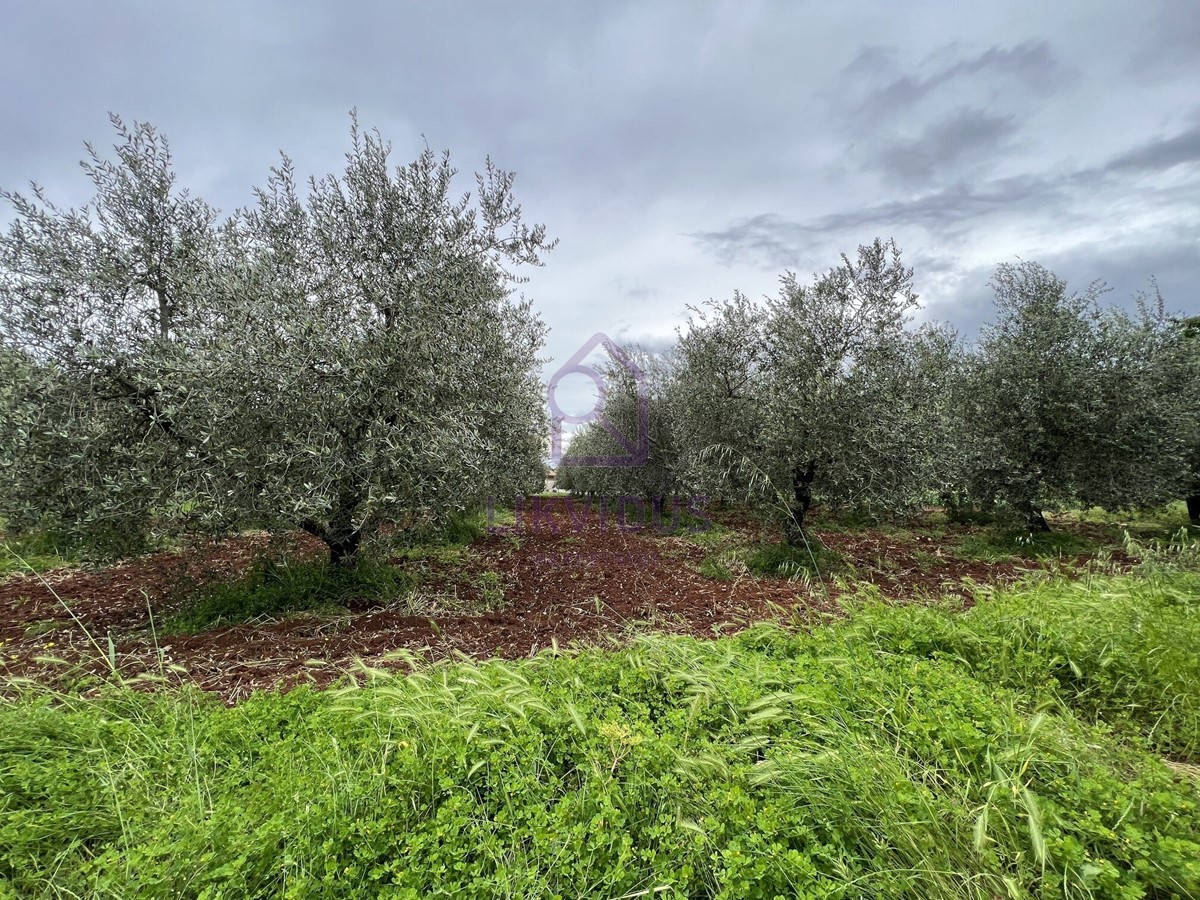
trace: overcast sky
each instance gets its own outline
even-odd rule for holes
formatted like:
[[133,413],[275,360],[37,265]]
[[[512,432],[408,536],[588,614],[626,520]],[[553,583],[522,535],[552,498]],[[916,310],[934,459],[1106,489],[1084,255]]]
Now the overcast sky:
[[562,242],[525,288],[551,328],[547,354],[562,362],[595,331],[652,345],[668,341],[692,304],[714,297],[772,292],[783,270],[822,270],[876,235],[895,238],[913,267],[927,317],[949,320],[969,334],[989,312],[988,276],[997,263],[1018,258],[1043,261],[1078,285],[1102,278],[1125,300],[1155,274],[1170,306],[1200,314],[1200,3],[1195,0],[1063,0],[1055,3],[869,2],[641,2],[69,3],[44,1],[5,7],[0,35],[0,186],[19,189],[34,178],[64,205],[86,201],[88,188],[76,166],[84,139],[110,144],[106,112],[153,122],[170,137],[182,183],[226,211],[246,204],[282,148],[305,174],[337,170],[348,141],[348,109],[394,142],[397,162],[407,162],[425,145],[448,150],[465,175],[488,155],[517,174],[517,194],[530,221],[542,221]]

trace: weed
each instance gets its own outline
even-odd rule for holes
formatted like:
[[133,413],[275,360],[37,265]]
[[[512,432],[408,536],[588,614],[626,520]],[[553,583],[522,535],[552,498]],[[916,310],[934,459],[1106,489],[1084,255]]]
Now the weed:
[[165,631],[198,632],[220,625],[229,625],[264,617],[278,617],[302,611],[342,608],[351,601],[394,601],[408,594],[413,586],[413,577],[383,562],[364,559],[351,568],[329,566],[324,563],[293,561],[261,561],[247,576],[235,581],[202,587],[190,601],[165,623]]
[[815,575],[831,573],[841,565],[841,558],[839,554],[822,546],[813,535],[808,535],[806,547],[795,547],[784,543],[756,545],[744,555],[745,565],[751,573],[762,576],[780,576],[791,577],[804,573]]
[[[259,694],[231,709],[193,689],[147,693],[116,685],[81,696],[25,684],[0,711],[0,896],[43,898],[63,896],[373,897],[869,897],[989,900],[996,897],[1184,897],[1200,895],[1200,791],[1185,761],[1200,701],[1195,655],[1198,575],[1182,573],[1167,560],[1152,572],[1074,583],[1056,581],[982,597],[971,612],[871,606],[840,625],[797,633],[765,625],[716,641],[643,636],[621,651],[547,652],[520,662],[424,665],[406,655],[406,677],[362,668],[339,690]],[[1146,740],[1180,758],[1172,770],[1144,750]]]
[[493,571],[481,572],[473,578],[474,584],[480,595],[482,610],[487,611],[494,611],[503,607],[505,598],[504,583],[500,574]]
[[0,579],[17,572],[38,573],[78,563],[81,557],[79,547],[74,543],[47,531],[35,531],[6,537],[0,534]]
[[993,530],[989,529],[964,535],[958,539],[955,551],[961,558],[992,562],[1021,558],[1031,559],[1076,556],[1096,553],[1104,545],[1098,539],[1067,531],[1035,532],[1012,530]]
[[706,557],[697,568],[698,572],[705,577],[717,580],[733,580],[734,572],[730,564],[729,554],[714,554]]

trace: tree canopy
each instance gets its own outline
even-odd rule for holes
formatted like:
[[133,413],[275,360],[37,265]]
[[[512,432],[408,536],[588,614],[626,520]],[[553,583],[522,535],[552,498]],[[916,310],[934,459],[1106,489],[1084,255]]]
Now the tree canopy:
[[82,209],[59,209],[35,186],[32,196],[4,193],[17,217],[0,242],[0,324],[9,362],[23,367],[4,398],[10,409],[2,515],[17,524],[47,519],[60,528],[130,534],[183,510],[206,526],[302,527],[327,542],[334,562],[352,562],[363,536],[383,520],[406,523],[442,517],[490,496],[525,490],[540,472],[545,420],[538,367],[545,328],[527,300],[512,297],[523,266],[536,265],[553,245],[542,226],[525,226],[513,193],[514,176],[488,162],[471,194],[455,197],[450,157],[427,150],[406,166],[391,166],[389,143],[353,122],[344,171],[300,185],[286,156],[256,195],[257,204],[225,217],[177,186],[167,141],[147,124],[128,126],[115,117],[116,157],[104,160],[91,146],[84,166],[96,198]]
[[[300,183],[287,156],[254,193],[254,204],[225,216],[178,184],[168,143],[152,126],[113,118],[117,144],[107,157],[88,144],[83,168],[95,195],[83,208],[60,208],[40,189],[0,193],[15,214],[0,244],[0,514],[10,528],[49,526],[119,552],[164,523],[211,530],[303,528],[326,543],[332,563],[353,563],[364,538],[385,522],[401,528],[436,521],[491,499],[540,489],[548,427],[539,369],[546,328],[518,286],[554,245],[541,225],[524,224],[512,174],[487,161],[470,192],[458,196],[451,158],[427,148],[408,164],[392,165],[390,144],[353,118],[343,171]],[[1200,326],[1169,313],[1156,287],[1127,307],[1102,305],[1102,283],[1077,291],[1037,262],[1002,264],[992,277],[996,315],[971,342],[922,316],[911,270],[893,241],[876,239],[809,280],[785,272],[776,295],[756,301],[740,293],[696,307],[666,354],[628,348],[635,365],[609,369],[603,419],[576,433],[558,483],[578,492],[653,499],[684,492],[752,503],[774,514],[790,540],[800,541],[813,503],[884,516],[930,504],[1008,510],[1046,528],[1044,510],[1067,505],[1128,509],[1186,497],[1193,521],[1200,520]],[[580,465],[579,460],[627,453],[612,429],[648,449],[634,465]]]
[[[649,481],[640,472],[581,468],[567,474],[573,488],[614,494],[643,493],[652,485],[728,500],[746,500],[775,514],[792,540],[801,538],[807,512],[814,502],[882,517],[937,502],[957,513],[971,506],[1011,511],[1035,528],[1048,527],[1042,510],[1070,505],[1118,510],[1152,506],[1187,495],[1192,520],[1200,522],[1200,354],[1195,321],[1171,317],[1157,291],[1135,297],[1131,308],[1100,305],[1106,289],[1099,281],[1076,293],[1059,276],[1033,261],[1000,265],[993,276],[996,315],[970,343],[944,325],[911,321],[919,310],[912,274],[894,243],[877,239],[808,282],[786,272],[777,295],[758,302],[740,294],[696,308],[672,351],[666,379],[651,396],[651,420],[671,426],[661,430]],[[628,408],[628,398],[618,393],[610,402],[614,416]],[[604,439],[596,428],[577,439],[587,446]]]

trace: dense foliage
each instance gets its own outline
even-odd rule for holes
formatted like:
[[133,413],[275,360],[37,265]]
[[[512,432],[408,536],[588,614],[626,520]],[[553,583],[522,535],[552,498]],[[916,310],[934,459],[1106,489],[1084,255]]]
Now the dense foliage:
[[999,496],[1043,528],[1042,507],[1055,503],[1121,509],[1154,505],[1185,494],[1193,435],[1189,423],[1196,416],[1196,360],[1181,339],[1179,328],[1164,315],[1162,303],[1139,302],[1136,318],[1119,308],[1099,308],[1100,284],[1079,295],[1069,294],[1065,282],[1038,264],[1002,265],[993,279],[999,318],[986,327],[966,380],[962,441],[970,456],[965,473],[974,494],[989,501]]
[[[658,423],[651,479],[637,471],[572,465],[569,450],[561,484],[574,489],[632,495],[666,488],[724,499],[748,499],[776,516],[793,543],[802,537],[806,513],[814,502],[878,517],[937,502],[962,515],[973,509],[1014,514],[1038,530],[1047,528],[1044,509],[1097,506],[1111,511],[1147,508],[1188,496],[1192,521],[1200,525],[1200,340],[1194,323],[1170,316],[1159,294],[1135,298],[1135,311],[1101,306],[1102,284],[1072,294],[1063,280],[1037,263],[1004,264],[995,273],[996,316],[970,344],[944,326],[910,323],[918,302],[896,245],[877,240],[808,284],[787,273],[778,296],[757,303],[741,294],[696,310],[673,351],[661,360],[656,389],[650,393],[650,421]],[[603,429],[594,427],[575,438],[583,448],[603,439]],[[625,394],[617,394],[611,417],[628,419]]]
[[489,496],[522,493],[538,483],[545,421],[537,366],[545,329],[527,301],[510,298],[516,266],[537,264],[549,244],[543,228],[525,226],[512,193],[513,176],[490,165],[477,179],[477,196],[453,199],[450,161],[427,150],[409,165],[391,168],[388,143],[354,125],[344,173],[313,180],[302,195],[287,158],[257,193],[258,203],[219,222],[217,211],[177,187],[167,142],[147,125],[126,126],[114,118],[119,139],[114,160],[92,151],[84,167],[97,192],[91,205],[75,211],[56,208],[36,186],[32,197],[5,193],[17,216],[0,243],[0,333],[4,426],[0,430],[0,514],[14,527],[37,524],[88,535],[141,535],[154,521],[189,519],[202,526],[302,527],[326,541],[335,562],[353,561],[363,536],[384,520],[404,525],[444,516]]
[[[450,159],[427,150],[409,165],[391,167],[387,142],[353,124],[345,170],[300,187],[286,156],[249,207],[226,217],[177,185],[167,143],[151,126],[114,120],[119,140],[111,159],[91,149],[83,166],[96,195],[83,209],[57,208],[36,185],[30,195],[3,193],[16,216],[0,240],[0,517],[10,532],[37,529],[109,554],[135,549],[162,527],[304,529],[326,542],[331,562],[353,563],[365,538],[381,525],[417,528],[483,503],[540,489],[548,423],[537,369],[545,328],[527,300],[512,297],[521,266],[538,265],[552,244],[541,227],[524,225],[511,176],[488,163],[473,197],[453,198]],[[937,502],[959,514],[1005,512],[1045,529],[1044,510],[1073,505],[1127,511],[1186,497],[1193,523],[1200,518],[1200,328],[1170,315],[1156,290],[1133,310],[1101,306],[1101,284],[1073,294],[1063,280],[1037,263],[1002,264],[995,273],[996,314],[972,343],[936,323],[918,326],[914,274],[893,242],[877,239],[808,281],[786,272],[777,295],[757,302],[741,294],[694,309],[674,348],[661,355],[630,348],[638,370],[611,369],[602,419],[575,434],[558,483],[580,493],[659,499],[675,493],[751,502],[775,517],[793,545],[802,543],[809,507],[818,503],[878,519]],[[637,465],[581,465],[575,460],[627,455],[631,443],[647,454]]]
[[524,662],[440,665],[400,677],[362,672],[363,687],[260,695],[228,709],[196,692],[144,693],[114,686],[89,699],[28,688],[0,709],[0,896],[227,897],[696,897],[1081,898],[1186,897],[1200,895],[1200,788],[1143,748],[1182,758],[1200,749],[1197,575],[1154,570],[1072,584],[1055,581],[981,600],[970,613],[869,606],[845,624],[804,635],[764,626],[719,642],[649,637],[622,651],[540,656]]

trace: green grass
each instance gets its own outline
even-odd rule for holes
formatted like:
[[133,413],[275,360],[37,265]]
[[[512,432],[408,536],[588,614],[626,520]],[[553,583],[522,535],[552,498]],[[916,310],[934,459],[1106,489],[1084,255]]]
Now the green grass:
[[955,543],[954,552],[962,558],[992,562],[1008,560],[1017,558],[1038,559],[1094,554],[1107,545],[1119,546],[1119,539],[1107,542],[1088,536],[1066,531],[1039,532],[989,529],[962,535]]
[[[483,509],[471,509],[453,512],[443,520],[423,524],[396,532],[380,539],[380,547],[388,552],[413,548],[423,548],[443,546],[466,546],[484,537],[488,532],[489,525],[487,511]],[[493,511],[493,525],[510,525],[515,520],[512,509],[498,508]]]
[[[924,607],[877,608],[854,619],[860,635],[886,652],[956,661],[985,683],[1005,686],[1033,698],[1036,705],[1055,704],[1093,722],[1100,722],[1141,737],[1161,753],[1183,759],[1200,759],[1200,576],[1200,544],[1180,535],[1168,546],[1130,548],[1147,559],[1136,578],[1089,577],[1078,581],[1051,579],[1033,583],[1019,592],[1001,592],[962,615]],[[1164,557],[1177,565],[1162,565]]]
[[803,574],[828,574],[840,567],[842,560],[839,554],[822,546],[815,536],[809,534],[806,546],[796,547],[783,543],[760,544],[748,549],[743,558],[748,570],[755,575],[792,577]]
[[710,552],[697,567],[698,573],[716,580],[731,580],[739,574],[749,574],[762,577],[806,577],[819,574],[823,576],[843,568],[844,561],[838,553],[822,546],[813,534],[808,535],[808,547],[792,547],[784,543],[756,542],[741,532],[717,524],[706,530],[679,535],[684,539]]
[[744,543],[744,538],[740,532],[719,523],[715,523],[706,528],[697,528],[693,530],[682,528],[672,532],[671,536],[708,549],[726,549]]
[[463,566],[470,558],[472,553],[468,545],[452,543],[439,543],[435,544],[419,544],[391,549],[390,554],[393,558],[417,564],[417,568],[424,568],[422,564],[430,562],[443,566]]
[[1085,510],[1070,510],[1055,516],[1056,520],[1111,526],[1116,533],[1127,530],[1141,537],[1162,537],[1171,535],[1190,525],[1184,501],[1178,501],[1158,509],[1109,512],[1097,507]]
[[718,554],[708,555],[697,567],[699,574],[711,579],[725,581],[734,579],[736,575],[735,567],[728,554]]
[[38,573],[79,563],[80,557],[78,549],[69,542],[48,532],[34,532],[20,535],[5,536],[0,532],[0,579],[17,572],[29,572]]
[[265,561],[255,566],[249,574],[235,581],[210,585],[200,589],[188,603],[165,622],[164,630],[168,632],[200,632],[217,626],[235,624],[264,617],[277,618],[304,611],[341,609],[351,601],[396,601],[407,595],[413,587],[413,577],[388,564],[363,558],[354,568],[329,567],[324,561]]
[[1134,576],[1057,580],[986,597],[969,613],[875,606],[858,610],[847,623],[803,634],[765,625],[727,639],[643,638],[624,650],[542,655],[525,661],[421,666],[409,677],[363,671],[343,690],[261,694],[231,709],[192,689],[148,694],[114,685],[82,696],[25,685],[0,706],[0,897],[409,898],[427,897],[914,898],[1180,898],[1200,895],[1200,789],[1149,752],[1194,755],[1200,695],[1196,598],[1200,577],[1157,559]]

